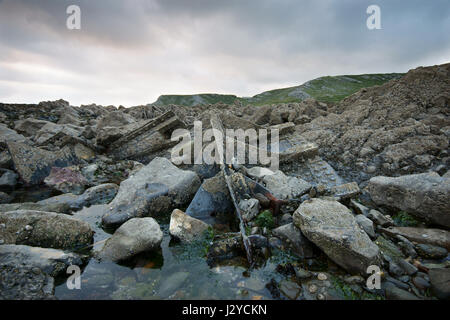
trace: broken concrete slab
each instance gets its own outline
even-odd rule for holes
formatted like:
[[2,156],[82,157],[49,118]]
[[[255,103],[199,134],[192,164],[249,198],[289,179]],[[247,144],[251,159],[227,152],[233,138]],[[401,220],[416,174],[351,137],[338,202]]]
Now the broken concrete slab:
[[158,151],[169,148],[175,145],[177,142],[171,141],[170,133],[177,128],[185,128],[185,124],[175,116],[173,112],[170,111],[154,119],[145,122],[145,124],[123,136],[110,145],[107,152],[116,159],[137,159]]

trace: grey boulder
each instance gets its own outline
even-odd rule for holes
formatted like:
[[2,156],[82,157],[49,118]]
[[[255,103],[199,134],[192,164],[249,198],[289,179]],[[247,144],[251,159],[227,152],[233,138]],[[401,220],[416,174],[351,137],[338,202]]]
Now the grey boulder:
[[446,227],[450,227],[450,187],[450,179],[445,178],[434,172],[409,175],[394,178],[381,176],[371,178],[368,185],[368,190],[372,199],[375,203],[390,206],[410,213],[418,217]]
[[109,205],[110,211],[102,219],[103,226],[112,227],[120,225],[131,218],[138,217],[153,216],[166,214],[178,207],[182,207],[191,201],[200,184],[200,180],[194,172],[186,170],[182,170],[173,165],[170,161],[164,158],[157,157],[147,165],[121,183],[117,196],[114,199]]
[[157,222],[152,218],[146,217],[148,218],[134,218],[128,221],[118,228],[112,236],[106,242],[104,246],[97,256],[103,260],[111,260],[117,262],[126,260],[140,253],[155,250],[159,248],[163,238],[163,234]]
[[93,231],[87,223],[74,218],[68,215],[50,212],[46,212],[27,210],[16,210],[18,211],[4,212],[0,213],[0,239],[6,244],[20,244],[46,248],[69,249],[90,245],[93,240]]
[[293,215],[294,223],[308,239],[322,249],[329,258],[348,271],[352,273],[357,273],[366,274],[367,267],[370,265],[377,265],[379,261],[379,247],[373,243],[365,232],[360,227],[348,208],[336,201],[320,199],[312,199],[302,203]]

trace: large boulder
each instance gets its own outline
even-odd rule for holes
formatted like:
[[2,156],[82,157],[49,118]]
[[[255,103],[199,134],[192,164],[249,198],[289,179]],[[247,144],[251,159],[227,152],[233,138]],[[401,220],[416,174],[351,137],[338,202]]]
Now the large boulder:
[[9,203],[0,205],[0,212],[5,212],[21,210],[43,211],[48,212],[53,212],[58,213],[69,214],[71,209],[68,203],[64,202],[52,203],[43,203],[25,202],[20,203]]
[[190,242],[194,240],[200,236],[208,229],[209,225],[202,221],[194,218],[186,214],[182,210],[176,209],[172,212],[171,216],[169,228],[169,232],[172,237],[183,242]]
[[118,193],[114,200],[109,204],[110,210],[102,219],[103,225],[112,227],[117,226],[132,218],[165,214],[178,207],[182,207],[191,201],[200,184],[200,180],[194,172],[177,168],[168,159],[157,157],[147,165],[121,183]]
[[15,211],[5,212],[0,213],[0,239],[6,244],[20,244],[40,247],[62,249],[72,249],[77,247],[90,245],[93,240],[93,232],[88,223],[76,219],[67,215],[48,212],[25,210],[19,210]]
[[55,284],[54,277],[65,274],[68,267],[72,265],[82,265],[82,260],[79,256],[72,253],[67,253],[60,250],[44,248],[33,247],[22,245],[0,245],[0,300],[9,300],[54,299],[54,292]]
[[36,267],[53,277],[60,275],[66,272],[67,267],[71,265],[81,265],[83,262],[80,256],[76,254],[67,252],[57,249],[35,247],[24,245],[5,244],[5,245],[0,246],[0,265],[5,266],[15,266],[26,265]]
[[308,239],[324,251],[330,258],[349,272],[365,274],[368,266],[378,264],[379,260],[379,248],[372,242],[368,236],[359,226],[356,220],[348,208],[334,200],[313,199],[303,202],[295,212],[293,216],[294,223]]
[[429,276],[433,293],[440,299],[450,300],[450,268],[438,268],[436,269],[430,269],[428,274]]
[[157,222],[152,218],[133,218],[125,223],[116,230],[112,237],[107,240],[102,250],[99,252],[98,257],[103,260],[111,260],[116,262],[126,260],[140,253],[159,249],[163,236],[163,234]]
[[70,148],[66,147],[56,152],[52,152],[38,148],[32,147],[24,143],[14,142],[8,142],[7,145],[10,153],[16,170],[24,181],[28,184],[40,184],[48,176],[52,167],[66,167],[78,163],[79,160]]
[[409,175],[394,178],[381,176],[375,177],[369,180],[368,190],[373,201],[380,205],[385,205],[405,211],[418,217],[446,227],[450,227],[450,187],[450,179],[443,178],[434,172]]

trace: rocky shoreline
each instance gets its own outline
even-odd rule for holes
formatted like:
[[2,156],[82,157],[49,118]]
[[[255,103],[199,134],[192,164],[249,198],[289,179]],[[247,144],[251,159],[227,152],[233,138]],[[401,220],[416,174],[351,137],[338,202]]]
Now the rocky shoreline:
[[[246,300],[264,298],[321,300],[340,299],[450,299],[450,159],[449,155],[450,119],[450,64],[410,70],[405,76],[382,85],[361,90],[337,104],[327,104],[308,99],[302,102],[269,106],[201,105],[192,107],[169,105],[148,105],[129,108],[93,105],[74,107],[64,100],[42,102],[36,105],[0,104],[0,299],[55,299],[55,279],[67,278],[66,268],[71,265],[83,267],[90,262],[124,264],[146,253],[159,253],[169,237],[175,246],[202,248],[196,256],[214,270],[227,266],[239,265],[251,270],[263,269],[278,256],[289,256],[274,267],[270,281],[258,282],[251,276],[232,285],[237,294]],[[216,165],[175,165],[170,161],[173,145],[171,134],[177,129],[187,129],[193,134],[193,121],[201,121],[204,129],[210,129],[213,117],[218,117],[226,128],[280,128],[280,169],[276,170],[255,166],[229,166],[227,175]],[[115,299],[152,298],[184,299],[183,286],[189,281],[190,269],[174,273],[159,286],[158,295],[141,283],[110,280],[115,288],[108,296]],[[379,267],[380,288],[368,288],[369,266]],[[254,259],[248,266],[244,238],[249,240]],[[244,236],[234,213],[240,210],[245,227]],[[227,180],[236,194],[231,195]],[[132,295],[139,288],[140,295]]]

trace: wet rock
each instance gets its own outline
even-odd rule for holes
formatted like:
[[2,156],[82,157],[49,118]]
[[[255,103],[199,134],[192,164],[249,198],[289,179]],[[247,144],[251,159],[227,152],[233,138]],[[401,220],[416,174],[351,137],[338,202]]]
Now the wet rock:
[[296,283],[292,281],[286,280],[284,280],[279,283],[279,289],[282,294],[291,300],[293,300],[297,299],[301,292],[301,286],[300,286]]
[[170,295],[174,293],[177,289],[181,288],[188,278],[189,277],[189,273],[180,271],[173,274],[166,278],[161,284],[158,290],[158,295],[162,298],[168,297]]
[[294,224],[301,229],[302,233],[312,242],[320,248],[334,261],[348,271],[354,273],[365,273],[369,265],[377,264],[379,257],[379,248],[373,243],[365,232],[361,230],[352,214],[348,208],[336,201],[317,199],[312,199],[301,204],[294,214]]
[[428,274],[430,279],[432,291],[439,299],[448,300],[450,299],[450,271],[449,267],[444,269],[431,269]]
[[231,259],[240,256],[245,256],[245,252],[243,247],[242,240],[240,234],[224,234],[220,239],[215,239],[213,243],[210,247],[207,254],[207,262],[209,266],[213,266],[222,261]]
[[363,215],[360,214],[360,215],[355,216],[355,218],[359,226],[368,234],[370,238],[374,239],[376,236],[374,229],[374,226],[372,221]]
[[311,258],[314,256],[313,245],[292,222],[288,224],[284,225],[272,230],[272,234],[277,237],[284,241],[287,245],[289,247],[293,250],[293,252],[303,258]]
[[182,207],[190,202],[200,185],[200,180],[194,172],[180,169],[176,167],[167,159],[158,157],[126,180],[121,183],[119,190],[113,201],[109,204],[110,210],[102,219],[103,226],[117,226],[134,217],[138,217],[151,216],[165,214],[178,207]]
[[80,173],[70,168],[64,168],[52,167],[49,175],[44,179],[44,183],[49,186],[64,193],[70,193],[78,195],[82,193],[88,183],[87,179]]
[[0,228],[0,238],[7,244],[21,244],[39,247],[62,249],[70,249],[81,246],[86,246],[91,244],[93,240],[93,232],[88,224],[67,215],[54,213],[28,210],[16,210],[18,211],[4,212],[0,213],[0,223],[5,224],[5,228]]
[[442,259],[448,256],[448,251],[444,248],[436,246],[425,244],[419,244],[417,245],[416,246],[416,250],[419,255],[424,258],[429,259]]
[[209,225],[200,220],[191,217],[180,210],[176,209],[171,214],[169,230],[170,235],[175,238],[183,242],[190,242],[194,240],[203,234],[209,227]]
[[[88,207],[93,205],[102,204],[107,204],[114,199],[119,189],[118,185],[110,183],[106,184],[102,184],[88,189],[82,194],[80,195],[69,193],[57,196],[42,200],[37,203],[38,205],[47,206],[53,206],[64,205],[70,208],[70,210],[79,210],[84,207]],[[52,211],[54,210],[43,210],[46,211]],[[62,211],[53,211],[55,212],[60,212]]]
[[207,179],[204,181],[198,190],[186,211],[187,214],[208,224],[214,224],[218,215],[228,214],[232,214],[235,210],[231,201],[231,198],[222,173],[218,173],[215,177]]
[[0,266],[13,266],[11,267],[27,266],[39,268],[40,270],[53,277],[66,273],[66,269],[71,265],[82,265],[83,262],[81,257],[75,254],[56,249],[35,247],[24,245],[5,244],[5,245],[0,246]]
[[70,208],[69,204],[65,203],[42,203],[25,202],[21,203],[14,203],[4,204],[0,205],[0,212],[6,212],[20,210],[25,210],[40,211],[60,213],[67,214],[70,212]]
[[17,182],[18,175],[14,172],[10,170],[0,168],[0,190],[3,191],[10,191],[16,186]]
[[402,251],[406,256],[414,258],[417,257],[417,253],[415,249],[414,244],[404,237],[398,234],[396,238],[399,240],[398,245]]
[[270,190],[275,197],[279,199],[284,199],[300,197],[302,195],[306,193],[310,190],[311,186],[309,183],[299,178],[287,176],[281,171],[277,171],[273,174],[266,175],[261,179],[265,184],[266,188]]
[[126,222],[115,231],[111,238],[108,239],[100,252],[99,252],[98,257],[103,260],[111,260],[117,262],[126,260],[140,253],[148,251],[158,250],[162,241],[163,234],[157,222],[152,218],[134,218]]
[[403,236],[409,240],[414,242],[433,245],[443,247],[450,251],[450,232],[444,230],[438,229],[412,228],[414,227],[389,227],[391,228],[386,228],[379,229],[384,233],[388,235],[395,236],[399,235]]
[[405,211],[418,217],[446,227],[450,227],[450,204],[448,200],[450,197],[450,179],[443,178],[434,172],[420,174],[408,175],[395,178],[383,177],[381,176],[370,179],[368,189],[372,199],[375,203],[390,206]]
[[388,285],[386,285],[385,292],[386,298],[389,300],[419,300],[415,295],[405,290],[401,289],[396,286],[392,284]]
[[6,204],[12,201],[13,199],[13,197],[4,192],[1,192],[0,190],[0,204]]
[[239,203],[239,207],[242,213],[242,216],[245,221],[250,221],[254,219],[258,214],[260,210],[259,200],[252,198],[251,199],[245,200],[241,200]]
[[39,268],[26,266],[5,266],[0,263],[0,300],[54,300],[54,293],[55,283],[54,278],[43,272]]
[[417,276],[412,279],[412,283],[419,289],[421,290],[425,290],[429,288],[430,288],[430,282],[423,278],[418,276]]
[[13,142],[8,142],[8,148],[10,153],[16,170],[24,181],[28,184],[40,184],[48,175],[52,167],[66,167],[78,163],[79,160],[68,146],[58,151],[52,152],[37,148],[35,148],[23,143]]

